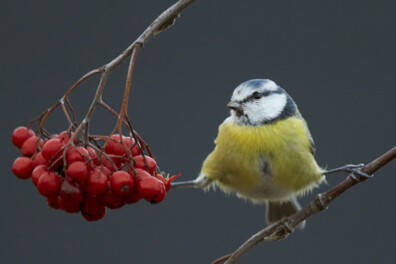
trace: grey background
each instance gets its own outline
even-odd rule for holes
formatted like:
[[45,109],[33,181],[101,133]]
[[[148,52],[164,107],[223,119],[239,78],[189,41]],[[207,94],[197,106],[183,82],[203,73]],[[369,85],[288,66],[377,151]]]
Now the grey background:
[[[201,162],[212,149],[218,126],[228,114],[226,105],[234,88],[243,81],[254,78],[270,78],[287,90],[295,100],[308,123],[316,142],[318,163],[331,168],[347,163],[368,162],[395,145],[395,127],[394,106],[396,77],[395,73],[396,5],[394,1],[255,1],[200,0],[185,11],[174,27],[152,39],[139,54],[134,75],[129,111],[134,127],[149,142],[161,168],[173,173],[183,172],[183,179],[193,179],[200,170]],[[2,138],[1,172],[0,263],[207,263],[231,251],[264,226],[265,209],[219,192],[204,192],[192,189],[171,191],[162,204],[152,205],[142,202],[109,212],[102,221],[87,223],[79,214],[71,215],[48,207],[31,182],[19,180],[11,174],[12,161],[20,154],[11,144],[11,132],[17,126],[24,125],[56,101],[83,74],[111,60],[129,45],[149,24],[160,13],[174,2],[168,1],[0,1],[0,87]],[[262,243],[243,257],[240,263],[389,263],[396,260],[394,189],[396,185],[395,162],[377,172],[376,177],[347,192],[334,202],[327,211],[310,218],[304,232],[297,231],[287,239],[276,243]],[[104,97],[108,104],[119,110],[126,69],[124,64],[110,76]],[[78,89],[71,98],[80,118],[84,115],[96,88],[98,78],[93,78]],[[108,133],[116,122],[108,113],[97,110],[92,127],[95,133]],[[48,129],[54,132],[66,129],[67,122],[59,113],[49,120]],[[329,184],[313,192],[324,191],[344,179],[344,174],[328,177]],[[315,196],[311,194],[301,200],[304,204]]]

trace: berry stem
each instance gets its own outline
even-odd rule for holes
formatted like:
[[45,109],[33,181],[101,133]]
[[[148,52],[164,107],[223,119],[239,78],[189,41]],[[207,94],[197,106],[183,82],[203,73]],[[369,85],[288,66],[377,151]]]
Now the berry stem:
[[72,114],[73,119],[73,123],[77,123],[76,115],[74,110],[68,98],[65,98],[65,101],[69,108]]
[[[39,120],[38,130],[40,134],[43,134],[42,130],[45,123],[50,114],[60,105],[64,106],[63,105],[65,101],[66,101],[72,112],[74,120],[75,120],[75,114],[73,109],[69,101],[68,102],[68,97],[74,89],[84,81],[90,77],[98,73],[103,72],[103,67],[99,67],[101,68],[95,69],[87,73],[78,80],[62,97],[59,101],[42,113],[39,117],[35,118],[28,124],[29,129],[31,125],[34,121]],[[69,120],[68,115],[64,108],[64,110],[65,114],[69,122]]]
[[[150,149],[146,142],[133,130],[129,119],[127,113],[132,77],[135,66],[138,53],[153,35],[160,33],[171,27],[184,9],[197,0],[179,0],[160,15],[151,23],[141,35],[120,54],[115,58],[106,64],[85,74],[65,93],[59,101],[36,118],[29,123],[29,129],[33,121],[38,121],[38,134],[49,138],[51,136],[44,130],[44,124],[51,113],[60,105],[69,124],[70,141],[65,145],[66,150],[70,146],[74,146],[73,142],[80,138],[85,146],[91,145],[89,131],[89,123],[97,106],[100,105],[117,117],[117,123],[103,145],[99,155],[103,155],[103,150],[109,142],[109,139],[117,130],[121,137],[122,133],[122,125],[125,125],[134,139],[141,153],[145,150],[153,157]],[[105,104],[102,97],[107,80],[111,72],[129,57],[131,57],[128,68],[125,87],[120,112],[118,113]],[[71,93],[83,82],[87,79],[101,72],[101,75],[94,98],[83,120],[77,125],[75,112],[68,98]],[[72,115],[71,118],[66,108],[65,102]],[[121,143],[126,150],[127,148],[121,139]],[[105,158],[114,164],[111,159],[106,156]],[[74,135],[70,132],[74,129]]]
[[[111,133],[110,132],[109,139],[118,129],[118,131],[121,137],[122,133],[122,126],[124,119],[125,116],[126,118],[130,92],[131,82],[132,76],[138,52],[142,46],[142,44],[137,42],[135,47],[132,49],[132,53],[128,69],[125,88],[120,112],[118,115],[117,121],[116,125]],[[127,148],[124,145],[121,139],[121,143],[127,152]],[[131,126],[127,126],[127,128],[131,131],[132,131]],[[108,140],[107,140],[104,145],[105,148],[108,143]]]
[[65,106],[65,101],[61,101],[61,106],[65,116],[66,116],[67,120],[69,124],[70,127],[71,125],[72,127],[73,123],[71,119]]

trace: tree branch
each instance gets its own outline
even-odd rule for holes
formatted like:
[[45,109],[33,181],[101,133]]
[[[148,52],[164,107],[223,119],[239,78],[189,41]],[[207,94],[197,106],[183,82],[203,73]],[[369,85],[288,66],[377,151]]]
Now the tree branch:
[[[100,68],[104,70],[103,71],[96,93],[95,97],[90,107],[86,116],[83,121],[80,125],[76,130],[76,134],[87,123],[88,123],[96,106],[102,101],[102,96],[105,85],[108,77],[113,70],[126,59],[131,55],[133,51],[139,49],[155,34],[160,31],[166,30],[162,28],[168,24],[170,20],[173,21],[180,13],[184,9],[196,1],[197,0],[180,0],[166,10],[156,19],[152,23],[130,46],[114,59]],[[128,76],[130,86],[130,77],[132,74],[136,57],[134,57],[129,67]],[[172,25],[172,22],[166,29]],[[123,108],[127,109],[125,106]],[[128,86],[128,79],[127,84]]]
[[[135,64],[138,51],[142,48],[145,43],[154,35],[166,30],[173,25],[176,19],[184,9],[197,0],[179,0],[156,18],[137,39],[118,56],[106,64],[85,74],[72,86],[58,102],[42,113],[39,117],[32,120],[28,125],[29,129],[33,122],[38,120],[38,130],[40,135],[45,134],[43,128],[46,121],[50,114],[59,106],[61,106],[71,129],[74,129],[74,133],[70,137],[70,142],[64,147],[68,148],[75,141],[79,138],[79,134],[84,132],[83,141],[84,145],[89,145],[89,123],[94,112],[97,106],[102,106],[107,110],[111,109],[110,112],[115,113],[112,109],[105,104],[102,98],[107,79],[113,70],[129,57],[131,57],[130,63],[128,69],[126,84],[120,113],[118,115],[117,124],[111,133],[108,138],[117,130],[122,134],[121,124],[125,124],[135,139],[136,132],[131,128],[127,113],[127,109],[131,83],[131,79]],[[84,81],[90,77],[101,72],[100,80],[93,100],[85,116],[80,124],[74,126],[75,121],[75,113],[67,97]],[[72,112],[73,120],[70,117],[65,106],[65,102]],[[143,144],[151,156],[151,152],[146,143],[141,140],[140,144]],[[103,149],[108,142],[108,139],[104,144]],[[136,140],[139,142],[140,137]],[[139,144],[137,145],[141,148]]]
[[[216,264],[224,262],[228,264],[236,263],[244,254],[254,246],[263,241],[274,241],[286,238],[294,229],[299,223],[316,214],[328,208],[328,205],[341,194],[355,185],[368,179],[359,175],[349,175],[345,180],[329,190],[329,191],[317,195],[315,199],[298,212],[269,226],[253,235],[245,242],[233,253],[222,257],[214,261],[212,264]],[[392,160],[396,158],[396,146],[379,157],[364,166],[361,171],[370,175],[371,175]]]

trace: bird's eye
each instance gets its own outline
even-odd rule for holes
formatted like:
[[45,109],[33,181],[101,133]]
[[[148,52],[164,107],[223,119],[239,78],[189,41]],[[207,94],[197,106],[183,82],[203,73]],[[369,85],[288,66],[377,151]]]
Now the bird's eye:
[[256,93],[253,93],[253,97],[256,99],[260,99],[262,96],[262,94],[258,92],[254,92]]

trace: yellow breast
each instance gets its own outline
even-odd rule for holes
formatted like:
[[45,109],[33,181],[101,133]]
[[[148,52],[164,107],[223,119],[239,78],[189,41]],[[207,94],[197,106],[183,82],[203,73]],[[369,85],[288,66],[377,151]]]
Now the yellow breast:
[[271,183],[283,188],[297,192],[306,190],[322,179],[322,170],[317,164],[313,156],[310,152],[310,144],[307,127],[304,120],[294,117],[263,126],[242,126],[226,122],[220,125],[215,150],[205,159],[202,169],[201,174],[206,174],[208,178],[216,182],[221,186],[235,190],[241,193],[248,193],[262,183],[263,171],[259,161],[263,158],[270,164],[271,177]]

